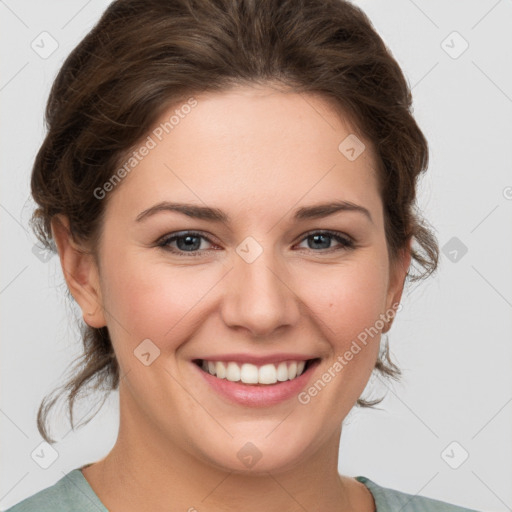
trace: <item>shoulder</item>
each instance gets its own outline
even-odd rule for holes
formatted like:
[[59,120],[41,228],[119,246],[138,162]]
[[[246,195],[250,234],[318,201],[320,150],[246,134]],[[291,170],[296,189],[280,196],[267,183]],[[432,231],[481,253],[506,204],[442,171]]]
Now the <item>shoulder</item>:
[[376,512],[390,512],[398,510],[402,512],[479,512],[475,510],[462,507],[441,501],[421,496],[409,494],[396,490],[382,487],[366,477],[362,476],[356,476],[355,479],[363,484],[369,489],[373,496],[376,504]]
[[66,474],[53,485],[42,490],[32,495],[5,511],[8,512],[108,512],[90,486],[78,467]]

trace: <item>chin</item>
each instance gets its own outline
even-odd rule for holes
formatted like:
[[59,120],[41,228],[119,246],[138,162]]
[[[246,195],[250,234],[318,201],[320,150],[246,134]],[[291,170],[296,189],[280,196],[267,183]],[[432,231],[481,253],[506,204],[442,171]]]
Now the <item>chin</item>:
[[304,457],[303,442],[299,446],[284,439],[280,440],[278,435],[272,434],[266,438],[267,433],[260,435],[258,442],[258,436],[254,436],[252,442],[246,438],[242,441],[231,439],[214,447],[206,447],[202,452],[202,457],[211,465],[223,471],[227,471],[239,474],[268,476],[268,472],[277,473],[290,470],[304,462]]

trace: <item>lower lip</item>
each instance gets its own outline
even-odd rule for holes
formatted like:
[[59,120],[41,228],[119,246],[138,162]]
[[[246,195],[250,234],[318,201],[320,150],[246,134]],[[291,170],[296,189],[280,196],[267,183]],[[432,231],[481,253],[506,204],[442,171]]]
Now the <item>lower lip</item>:
[[313,373],[313,371],[319,363],[319,360],[314,360],[304,372],[299,377],[286,381],[270,385],[253,385],[240,383],[218,378],[202,370],[197,364],[193,363],[192,364],[211,387],[219,394],[240,405],[256,407],[266,407],[275,405],[298,395],[305,386]]

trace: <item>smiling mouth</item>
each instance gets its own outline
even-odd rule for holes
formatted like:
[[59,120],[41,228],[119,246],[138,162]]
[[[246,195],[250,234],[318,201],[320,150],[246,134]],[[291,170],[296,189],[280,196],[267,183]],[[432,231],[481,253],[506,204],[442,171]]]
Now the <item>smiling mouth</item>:
[[208,361],[201,359],[196,359],[192,361],[195,364],[203,371],[219,379],[225,380],[242,384],[267,386],[293,380],[299,377],[318,364],[321,358],[298,361],[283,361],[279,363],[272,363],[259,366],[248,363],[239,363],[231,361]]

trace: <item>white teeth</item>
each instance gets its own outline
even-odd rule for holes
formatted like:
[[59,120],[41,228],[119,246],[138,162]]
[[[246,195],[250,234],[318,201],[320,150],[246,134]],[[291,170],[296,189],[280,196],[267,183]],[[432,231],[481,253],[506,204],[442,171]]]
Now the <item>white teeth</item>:
[[219,378],[226,378],[226,365],[222,362],[216,362],[216,376]]
[[297,373],[297,363],[295,362],[291,362],[288,368],[288,376],[290,380],[296,377]]
[[[259,376],[259,383],[264,384],[275,384],[277,381],[277,372],[276,368],[274,364],[267,364],[260,367],[258,372]],[[286,367],[286,363],[285,364]]]
[[235,382],[239,381],[241,377],[241,371],[239,366],[234,362],[228,362],[226,372],[226,379]]
[[201,366],[203,370],[219,378],[235,382],[241,381],[247,384],[266,384],[268,385],[293,379],[299,376],[303,373],[306,363],[304,360],[296,361],[281,362],[277,364],[266,364],[260,367],[250,363],[244,363],[240,365],[236,362],[208,361],[203,360]]
[[246,364],[242,364],[240,374],[240,378],[243,383],[254,384],[258,383],[258,367],[252,364],[244,363]]
[[277,380],[281,381],[285,381],[288,380],[288,371],[286,362],[282,362],[278,365],[277,372]]

